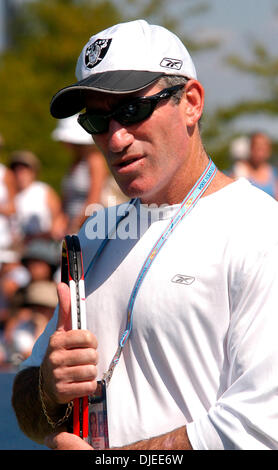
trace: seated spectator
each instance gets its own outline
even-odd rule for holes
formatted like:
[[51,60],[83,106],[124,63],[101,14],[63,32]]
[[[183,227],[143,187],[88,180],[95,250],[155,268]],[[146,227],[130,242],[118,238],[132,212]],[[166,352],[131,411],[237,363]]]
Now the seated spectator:
[[36,281],[31,283],[25,288],[20,290],[15,297],[11,317],[7,323],[5,328],[4,335],[6,351],[6,362],[10,362],[16,366],[30,355],[35,341],[40,336],[51,317],[54,309],[57,303],[57,299],[56,284],[52,281]]
[[27,268],[30,275],[32,281],[52,280],[55,273],[58,268],[60,261],[60,244],[55,241],[51,239],[45,238],[36,238],[29,241],[29,242],[26,246],[21,259],[23,265]]
[[[55,274],[59,271],[58,267],[60,263],[60,243],[48,238],[34,238],[27,243],[21,257],[16,252],[2,264],[2,269],[0,273],[0,366],[9,363],[15,365],[26,357],[32,348],[34,341],[44,328],[53,311],[52,305],[47,304],[55,297],[56,302],[56,283]],[[35,304],[35,298],[37,298],[41,295],[35,317],[33,310]],[[45,292],[49,292],[50,297],[47,302]]]
[[30,273],[26,267],[22,265],[20,255],[15,251],[7,250],[1,253],[0,262],[1,260],[0,275],[0,332],[4,327],[5,323],[9,317],[10,313],[10,304],[18,290],[27,286],[31,280],[31,276]]
[[52,238],[61,239],[64,235],[65,221],[61,206],[60,199],[52,187],[45,183],[37,180],[40,166],[40,163],[36,156],[30,151],[16,151],[11,154],[10,159],[10,166],[14,175],[18,192],[15,197],[15,204],[16,214],[15,219],[19,234],[23,239],[42,234],[49,234]]

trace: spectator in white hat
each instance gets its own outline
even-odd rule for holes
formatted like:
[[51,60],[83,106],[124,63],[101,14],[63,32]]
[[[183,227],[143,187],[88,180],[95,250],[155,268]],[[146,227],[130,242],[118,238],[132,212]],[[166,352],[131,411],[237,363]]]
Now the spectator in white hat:
[[[77,115],[59,120],[58,125],[52,133],[53,139],[59,141],[68,148],[73,158],[70,167],[62,181],[62,199],[64,211],[68,219],[67,233],[76,233],[80,229],[86,218],[86,209],[93,204],[102,204],[106,206],[105,196],[108,190],[111,196],[114,193],[108,188],[111,188],[111,178],[105,160],[103,156],[96,146],[91,135],[86,132],[77,122]],[[123,202],[118,197],[118,203]]]
[[229,151],[230,157],[233,162],[231,170],[229,171],[229,175],[235,178],[245,177],[248,178],[249,174],[248,166],[247,161],[249,156],[250,150],[250,140],[248,136],[240,136],[235,138],[231,141]]
[[67,233],[77,233],[85,220],[86,207],[90,204],[95,203],[100,203],[101,197],[101,192],[106,179],[108,171],[104,158],[95,145],[92,137],[79,126],[77,122],[77,116],[71,116],[71,117],[60,120],[52,135],[53,139],[61,142],[70,152],[73,158],[68,171],[62,181],[62,199],[64,211],[67,217]]
[[[278,449],[277,427],[278,323],[277,307],[278,301],[278,203],[243,178],[235,181],[218,170],[205,151],[198,127],[204,104],[204,89],[199,81],[190,55],[180,40],[167,29],[137,20],[114,26],[91,37],[81,53],[77,65],[78,82],[59,91],[52,100],[51,109],[53,117],[62,118],[86,110],[78,117],[79,122],[94,138],[121,189],[131,200],[129,205],[120,206],[119,217],[112,222],[113,210],[108,209],[103,220],[104,234],[101,240],[93,234],[94,217],[86,222],[79,233],[85,272],[87,330],[69,330],[70,310],[70,293],[67,284],[58,284],[59,306],[14,382],[13,404],[21,427],[28,436],[42,443],[47,434],[47,445],[55,449],[88,449],[110,448],[126,450],[168,450]],[[102,409],[91,399],[90,414],[99,411],[101,426],[93,429],[87,442],[65,430],[72,399],[95,394],[98,384],[107,390],[102,395]],[[143,221],[145,225],[135,237],[127,237],[127,228]]]

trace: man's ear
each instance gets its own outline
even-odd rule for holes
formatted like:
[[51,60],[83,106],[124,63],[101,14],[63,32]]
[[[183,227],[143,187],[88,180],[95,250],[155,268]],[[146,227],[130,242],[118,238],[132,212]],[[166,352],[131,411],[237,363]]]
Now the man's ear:
[[184,97],[186,98],[186,107],[185,111],[186,115],[186,123],[189,127],[193,126],[198,122],[202,115],[204,106],[204,96],[205,94],[203,86],[196,80],[189,80],[186,85]]

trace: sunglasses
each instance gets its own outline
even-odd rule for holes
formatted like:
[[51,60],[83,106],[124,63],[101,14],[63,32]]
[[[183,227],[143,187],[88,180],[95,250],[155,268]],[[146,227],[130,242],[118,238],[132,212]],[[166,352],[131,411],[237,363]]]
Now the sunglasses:
[[139,97],[120,106],[112,112],[104,114],[104,113],[95,111],[82,113],[78,117],[78,122],[86,132],[93,135],[108,132],[110,120],[113,119],[123,125],[131,125],[142,121],[150,117],[161,100],[168,99],[172,96],[179,90],[184,87],[184,84],[180,84],[162,90],[155,95],[144,97]]

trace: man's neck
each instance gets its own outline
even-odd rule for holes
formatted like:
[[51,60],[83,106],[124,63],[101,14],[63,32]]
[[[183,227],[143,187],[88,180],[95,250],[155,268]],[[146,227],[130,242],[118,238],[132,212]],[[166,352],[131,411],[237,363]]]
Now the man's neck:
[[172,178],[171,182],[165,186],[161,187],[151,194],[142,195],[141,199],[142,203],[150,205],[150,204],[163,205],[172,205],[181,203],[200,177],[206,168],[209,162],[209,158],[205,152],[201,151],[200,153],[192,152],[193,158],[185,159],[183,166],[178,168],[177,172]]
[[[183,172],[178,175],[174,186],[165,189],[151,197],[140,198],[142,203],[147,205],[154,204],[158,206],[164,205],[168,205],[168,206],[181,203],[205,170],[209,162],[209,157],[206,155],[202,157],[202,161],[197,165],[193,165]],[[217,173],[209,186],[202,196],[202,198],[221,189],[235,180],[227,176],[217,169]]]

